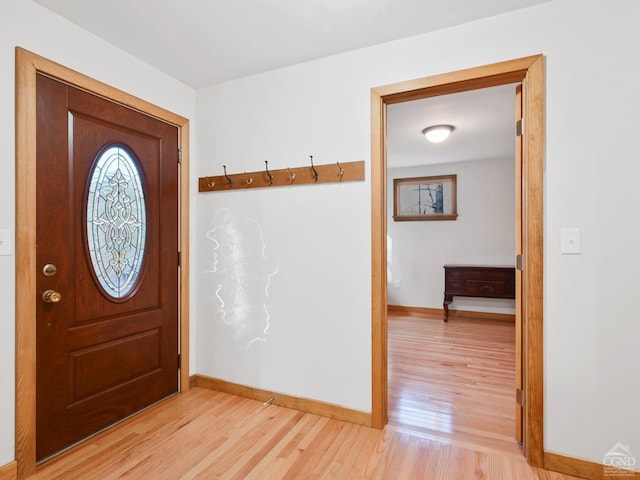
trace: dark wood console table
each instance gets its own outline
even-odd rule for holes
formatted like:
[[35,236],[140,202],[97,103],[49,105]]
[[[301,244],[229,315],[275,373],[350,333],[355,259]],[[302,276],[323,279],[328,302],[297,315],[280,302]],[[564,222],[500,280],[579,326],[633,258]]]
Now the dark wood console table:
[[444,313],[444,321],[448,321],[448,307],[455,296],[515,299],[515,266],[484,266],[462,265],[444,265],[445,279],[444,299],[443,303]]

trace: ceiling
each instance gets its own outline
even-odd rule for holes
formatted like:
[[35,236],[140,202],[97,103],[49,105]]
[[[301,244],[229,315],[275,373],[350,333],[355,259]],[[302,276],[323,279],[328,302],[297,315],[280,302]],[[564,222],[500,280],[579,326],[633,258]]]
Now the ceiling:
[[[513,158],[515,150],[515,85],[511,84],[389,105],[387,109],[387,159],[389,168],[474,160],[505,158]],[[422,133],[423,128],[438,124],[453,124],[454,129],[449,138],[442,143],[434,144],[427,141]]]
[[107,0],[33,0],[45,7],[134,56],[192,87],[197,88],[327,56],[403,38],[546,2],[551,0],[225,0]]

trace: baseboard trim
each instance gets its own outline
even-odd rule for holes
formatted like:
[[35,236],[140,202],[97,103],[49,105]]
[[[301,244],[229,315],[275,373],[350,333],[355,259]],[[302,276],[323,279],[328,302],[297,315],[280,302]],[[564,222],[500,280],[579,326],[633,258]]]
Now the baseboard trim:
[[14,461],[0,467],[0,480],[17,480],[17,463],[18,462]]
[[273,397],[271,404],[332,418],[360,425],[371,427],[371,414],[320,401],[293,396],[246,386],[202,375],[193,375],[190,382],[192,386],[199,387],[222,392],[264,402],[268,401]]
[[[515,314],[507,314],[487,312],[483,312],[454,310],[450,309],[449,312],[449,318],[454,317],[462,318],[465,317],[470,317],[482,319],[506,321],[515,322]],[[444,317],[444,313],[443,309],[437,308],[416,307],[392,305],[388,305],[387,308],[389,312],[410,314],[429,315]]]
[[388,312],[410,314],[442,316],[444,315],[443,309],[434,308],[416,307],[405,306],[395,305],[388,305],[387,308]]
[[634,479],[640,479],[640,472],[636,472],[627,470],[605,471],[606,466],[602,464],[548,452],[545,451],[543,456],[544,468],[550,470],[591,480]]

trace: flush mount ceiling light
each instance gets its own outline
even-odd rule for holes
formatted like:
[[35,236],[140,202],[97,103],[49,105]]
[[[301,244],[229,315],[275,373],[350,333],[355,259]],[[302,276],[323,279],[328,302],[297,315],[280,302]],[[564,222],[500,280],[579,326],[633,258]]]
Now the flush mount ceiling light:
[[433,143],[439,143],[447,139],[450,134],[455,128],[451,125],[436,125],[425,128],[422,132],[425,136],[427,140]]

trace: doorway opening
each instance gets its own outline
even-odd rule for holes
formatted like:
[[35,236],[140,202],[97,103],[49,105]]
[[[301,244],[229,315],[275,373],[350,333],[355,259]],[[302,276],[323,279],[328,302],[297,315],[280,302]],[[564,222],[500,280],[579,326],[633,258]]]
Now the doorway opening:
[[[389,424],[447,441],[459,442],[509,455],[521,456],[516,420],[518,408],[514,393],[516,382],[515,282],[516,230],[516,101],[517,85],[510,84],[393,104],[387,107],[387,188],[395,194],[388,197],[387,250],[388,269]],[[441,143],[428,142],[421,133],[425,127],[440,124],[455,126],[450,136]],[[447,323],[443,321],[443,295],[447,284],[461,294],[453,300]],[[442,189],[440,183],[455,175],[456,190]],[[457,206],[455,217],[444,214],[448,205]],[[410,221],[412,215],[425,216],[421,221]],[[404,201],[398,203],[399,189],[403,189]]]
[[372,122],[372,366],[372,426],[382,429],[388,420],[388,380],[387,253],[387,167],[386,146],[387,106],[396,103],[514,83],[522,83],[523,97],[522,169],[519,173],[522,187],[522,318],[522,349],[520,356],[522,363],[523,447],[528,462],[535,466],[543,466],[542,319],[543,239],[542,235],[543,181],[543,57],[539,55],[375,88],[371,90]]

